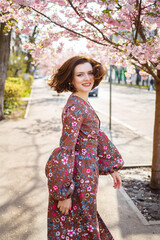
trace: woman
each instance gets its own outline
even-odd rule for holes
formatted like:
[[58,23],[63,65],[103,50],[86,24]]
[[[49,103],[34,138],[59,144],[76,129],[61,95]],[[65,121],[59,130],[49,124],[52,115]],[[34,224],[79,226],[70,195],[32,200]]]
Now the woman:
[[83,238],[89,240],[111,240],[113,238],[98,213],[96,199],[98,183],[98,178],[99,174],[106,174],[110,173],[113,178],[115,188],[120,188],[121,184],[121,179],[117,172],[118,169],[122,168],[123,162],[122,158],[115,146],[110,141],[106,135],[100,129],[100,121],[98,117],[88,101],[88,97],[90,90],[99,85],[100,82],[104,76],[105,72],[101,64],[91,58],[79,56],[76,56],[66,61],[59,69],[57,73],[53,75],[49,85],[58,92],[70,91],[72,92],[63,110],[62,117],[63,126],[62,135],[60,142],[60,146],[53,151],[46,165],[46,175],[48,179],[49,195],[48,222],[48,240],[65,239],[83,240]]

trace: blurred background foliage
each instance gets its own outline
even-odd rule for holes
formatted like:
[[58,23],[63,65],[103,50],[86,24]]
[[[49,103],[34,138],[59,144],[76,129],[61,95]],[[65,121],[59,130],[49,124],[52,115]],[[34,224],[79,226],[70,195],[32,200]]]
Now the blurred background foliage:
[[7,78],[5,83],[4,102],[4,114],[6,115],[10,115],[14,109],[21,107],[23,103],[23,102],[22,98],[31,96],[30,95],[31,90],[31,86],[33,82],[33,77],[30,73],[26,73],[27,65],[27,59],[26,54],[22,53],[17,54],[13,53],[10,56],[7,74]]

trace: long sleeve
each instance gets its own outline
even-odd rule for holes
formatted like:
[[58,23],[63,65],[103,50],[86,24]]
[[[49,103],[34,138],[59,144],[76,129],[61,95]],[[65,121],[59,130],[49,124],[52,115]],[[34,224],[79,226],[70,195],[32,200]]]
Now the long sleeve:
[[124,163],[122,157],[115,146],[114,145],[108,138],[105,134],[105,133],[100,130],[98,138],[98,146],[97,153],[99,170],[99,174],[101,175],[105,175],[114,171],[117,170],[121,169]]
[[52,153],[46,165],[46,175],[48,179],[48,183],[49,193],[55,200],[63,200],[69,198],[72,194],[74,190],[73,172],[74,168],[75,154],[75,147],[77,139],[83,120],[83,105],[82,107],[80,104],[76,105],[65,107],[62,116],[62,120],[63,126],[62,135],[60,141],[60,147],[55,149]]

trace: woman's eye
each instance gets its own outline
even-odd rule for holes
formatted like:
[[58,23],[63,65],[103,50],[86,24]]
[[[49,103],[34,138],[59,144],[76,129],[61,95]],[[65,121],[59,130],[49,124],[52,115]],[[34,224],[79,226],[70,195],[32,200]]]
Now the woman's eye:
[[80,75],[76,75],[78,76],[82,76],[82,74],[78,74]]
[[89,74],[89,75],[93,75],[93,72],[92,72],[90,73]]

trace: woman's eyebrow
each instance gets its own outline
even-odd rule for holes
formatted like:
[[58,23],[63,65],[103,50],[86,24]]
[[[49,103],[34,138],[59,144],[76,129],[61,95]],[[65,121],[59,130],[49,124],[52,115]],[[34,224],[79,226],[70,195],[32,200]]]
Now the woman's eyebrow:
[[[82,73],[86,73],[84,72],[78,72],[75,74]],[[88,72],[93,72],[93,70],[89,70]]]

